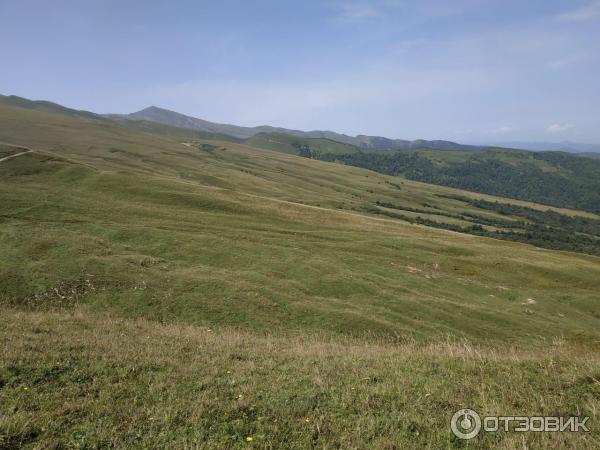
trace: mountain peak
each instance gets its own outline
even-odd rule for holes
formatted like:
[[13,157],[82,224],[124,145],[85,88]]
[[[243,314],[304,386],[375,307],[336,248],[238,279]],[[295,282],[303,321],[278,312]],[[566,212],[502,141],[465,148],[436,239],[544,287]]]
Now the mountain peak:
[[182,115],[174,111],[169,110],[153,105],[148,107],[147,107],[136,112],[132,113],[132,115],[137,114],[144,113],[148,113],[163,112]]

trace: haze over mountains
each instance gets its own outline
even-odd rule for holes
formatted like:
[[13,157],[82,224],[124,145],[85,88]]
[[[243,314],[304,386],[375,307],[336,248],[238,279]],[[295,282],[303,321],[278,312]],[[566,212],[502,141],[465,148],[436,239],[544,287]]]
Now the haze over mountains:
[[515,148],[534,151],[558,151],[583,154],[600,154],[600,144],[591,144],[568,141],[556,142],[507,141],[502,141],[498,142],[488,142],[480,144],[482,145],[487,145],[504,147]]
[[479,150],[491,147],[499,147],[514,148],[537,151],[550,150],[578,153],[593,153],[600,152],[600,145],[576,143],[572,142],[552,143],[528,142],[511,142],[472,144],[464,144],[443,140],[416,140],[392,139],[387,137],[363,135],[351,136],[326,130],[320,130],[304,131],[264,125],[255,127],[248,127],[217,123],[189,116],[174,111],[154,106],[152,106],[130,114],[109,114],[108,117],[123,119],[143,120],[155,122],[171,126],[190,129],[197,131],[227,135],[242,139],[246,139],[261,133],[282,133],[304,138],[316,138],[329,139],[361,148],[382,150],[386,149],[403,150],[422,148],[441,150]]
[[536,151],[562,151],[596,157],[600,156],[600,145],[569,142],[554,143],[546,142],[532,142],[518,141],[490,143],[464,144],[443,140],[428,140],[420,139],[416,140],[392,139],[387,137],[362,135],[353,136],[326,130],[305,131],[264,125],[255,127],[249,127],[217,123],[189,116],[163,108],[152,106],[130,114],[106,114],[102,115],[87,111],[72,109],[49,101],[39,100],[32,100],[12,95],[5,96],[0,94],[0,102],[7,105],[39,109],[98,120],[108,119],[145,121],[212,134],[229,136],[240,139],[247,139],[262,133],[281,133],[302,138],[317,139],[327,139],[346,144],[355,146],[361,149],[382,150],[406,150],[426,148],[436,150],[481,150],[500,147]]
[[228,124],[215,123],[182,114],[155,106],[151,106],[140,111],[125,115],[109,115],[109,117],[152,121],[167,125],[199,131],[212,133],[223,134],[244,139],[254,136],[260,133],[282,133],[304,138],[324,138],[366,149],[408,149],[425,147],[443,150],[447,149],[460,150],[475,149],[480,147],[475,146],[458,144],[453,142],[438,140],[434,141],[418,140],[413,141],[398,139],[391,139],[379,136],[358,135],[354,137],[336,132],[319,130],[305,131],[268,126],[246,127]]

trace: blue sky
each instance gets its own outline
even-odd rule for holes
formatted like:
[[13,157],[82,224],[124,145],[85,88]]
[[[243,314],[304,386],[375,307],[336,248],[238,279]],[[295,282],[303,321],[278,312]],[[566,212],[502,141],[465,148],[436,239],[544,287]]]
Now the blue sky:
[[53,0],[0,0],[0,47],[2,58],[0,93],[55,101],[64,105],[99,112],[131,112],[153,104],[214,121],[248,125],[268,124],[301,129],[329,129],[350,134],[371,134],[399,138],[450,139],[465,142],[527,140],[555,142],[567,140],[600,144],[600,0],[388,0],[358,1],[336,0],[271,1]]

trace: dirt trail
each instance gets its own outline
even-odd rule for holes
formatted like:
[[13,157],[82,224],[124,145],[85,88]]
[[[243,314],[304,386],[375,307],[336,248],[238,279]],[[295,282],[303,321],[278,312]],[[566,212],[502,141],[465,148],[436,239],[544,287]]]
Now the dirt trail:
[[10,159],[15,158],[22,155],[32,152],[32,150],[29,150],[22,152],[4,157],[5,158],[0,158],[0,162],[2,162]]

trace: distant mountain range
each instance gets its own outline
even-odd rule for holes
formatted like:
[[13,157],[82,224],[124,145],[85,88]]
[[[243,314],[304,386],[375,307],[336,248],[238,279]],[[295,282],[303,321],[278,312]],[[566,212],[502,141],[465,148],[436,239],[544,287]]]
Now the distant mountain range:
[[515,148],[534,151],[559,151],[583,154],[598,154],[600,157],[600,144],[589,144],[566,141],[555,143],[557,142],[536,142],[514,141],[503,142],[484,143],[480,145],[489,145],[497,147],[504,147]]
[[484,150],[498,147],[536,151],[562,151],[574,153],[589,157],[600,158],[600,145],[569,142],[554,143],[542,142],[523,142],[519,141],[507,142],[464,144],[443,140],[412,140],[394,139],[378,136],[361,135],[353,136],[324,130],[305,131],[269,126],[248,127],[211,122],[154,106],[129,114],[98,114],[87,111],[73,109],[48,101],[36,101],[12,95],[8,96],[0,95],[0,103],[8,105],[60,113],[92,120],[102,121],[106,120],[131,121],[133,126],[143,130],[144,126],[150,122],[175,128],[195,131],[206,135],[227,136],[245,140],[264,134],[283,134],[308,139],[325,139],[354,146],[360,149],[387,150],[429,149],[451,151],[467,151]]
[[208,133],[222,134],[244,139],[252,137],[260,133],[281,133],[303,138],[329,139],[335,141],[356,146],[363,149],[405,149],[427,148],[439,150],[479,150],[486,146],[465,145],[443,140],[416,140],[412,141],[399,139],[393,139],[377,136],[358,135],[354,137],[330,131],[313,130],[312,132],[268,126],[247,127],[225,124],[215,123],[185,115],[154,106],[139,111],[125,115],[111,114],[106,116],[118,119],[145,120],[176,127],[185,128]]
[[181,128],[189,129],[206,133],[211,133],[231,136],[242,139],[248,139],[260,133],[280,133],[302,138],[327,139],[355,146],[362,149],[385,150],[404,150],[428,148],[429,149],[454,151],[459,150],[481,150],[498,147],[539,151],[561,151],[584,154],[595,156],[600,153],[600,145],[569,142],[554,143],[542,142],[500,142],[490,143],[464,144],[443,140],[412,140],[394,139],[378,136],[360,135],[354,136],[323,130],[304,131],[264,125],[255,127],[246,127],[228,124],[215,123],[154,106],[129,114],[110,114],[106,116],[118,119],[143,120]]

